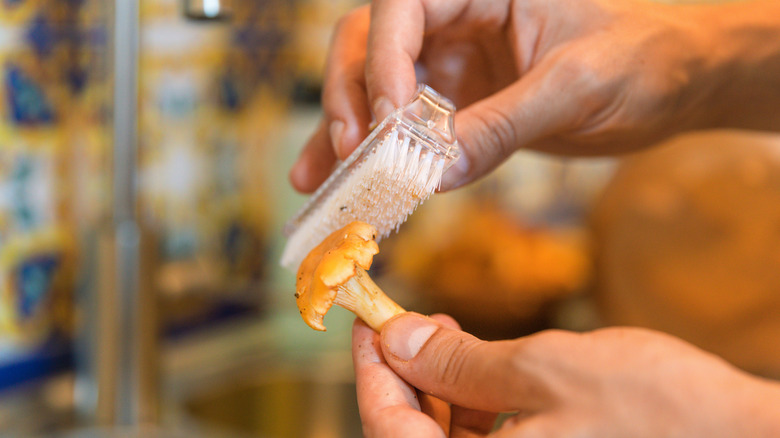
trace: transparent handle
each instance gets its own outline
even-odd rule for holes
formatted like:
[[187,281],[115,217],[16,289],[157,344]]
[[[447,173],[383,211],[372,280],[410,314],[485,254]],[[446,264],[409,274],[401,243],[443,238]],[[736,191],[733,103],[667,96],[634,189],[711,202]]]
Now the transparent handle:
[[454,128],[454,118],[455,108],[452,102],[425,84],[419,84],[417,93],[407,105],[399,109],[401,120],[406,121],[413,132],[431,141],[440,148],[440,152],[444,153],[453,159],[459,156]]

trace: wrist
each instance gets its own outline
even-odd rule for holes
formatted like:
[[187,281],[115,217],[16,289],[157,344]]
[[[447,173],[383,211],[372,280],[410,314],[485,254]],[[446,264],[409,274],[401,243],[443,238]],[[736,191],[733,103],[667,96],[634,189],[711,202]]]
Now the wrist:
[[700,129],[727,128],[766,130],[780,130],[780,52],[780,1],[753,1],[701,6],[692,6],[693,19],[701,23],[703,55],[700,89],[704,115],[697,121]]
[[780,400],[780,382],[764,379],[751,377],[753,380],[749,386],[753,389],[746,392],[743,405],[742,416],[740,423],[743,427],[746,436],[763,437],[775,437],[780,436]]

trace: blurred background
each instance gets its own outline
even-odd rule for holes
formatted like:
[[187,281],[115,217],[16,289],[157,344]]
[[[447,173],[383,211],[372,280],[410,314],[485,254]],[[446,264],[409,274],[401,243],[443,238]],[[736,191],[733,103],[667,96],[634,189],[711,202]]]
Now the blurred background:
[[[114,2],[95,0],[3,0],[0,4],[0,360],[0,436],[126,436],[331,437],[360,436],[349,349],[352,315],[336,307],[326,316],[327,333],[314,332],[300,320],[293,297],[294,275],[279,268],[283,224],[306,199],[289,188],[287,172],[319,118],[321,75],[332,25],[358,0],[146,0]],[[672,333],[720,355],[746,371],[780,379],[780,141],[773,136],[718,131],[677,138],[653,150],[619,159],[566,160],[522,152],[486,179],[466,189],[433,197],[393,236],[384,241],[374,269],[377,282],[406,308],[426,313],[445,312],[455,316],[467,330],[485,339],[511,338],[554,327],[583,331],[607,325],[638,325]]]

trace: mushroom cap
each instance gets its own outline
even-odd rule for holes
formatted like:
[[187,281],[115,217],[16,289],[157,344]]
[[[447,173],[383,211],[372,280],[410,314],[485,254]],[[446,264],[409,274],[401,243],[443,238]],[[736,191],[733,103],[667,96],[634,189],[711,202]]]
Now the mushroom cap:
[[296,279],[296,303],[303,319],[311,327],[316,330],[324,331],[323,318],[333,304],[338,292],[338,287],[350,280],[357,273],[356,268],[369,269],[372,263],[374,255],[378,253],[378,246],[375,240],[377,232],[375,227],[366,223],[355,221],[329,235],[320,244],[310,251],[299,267]]

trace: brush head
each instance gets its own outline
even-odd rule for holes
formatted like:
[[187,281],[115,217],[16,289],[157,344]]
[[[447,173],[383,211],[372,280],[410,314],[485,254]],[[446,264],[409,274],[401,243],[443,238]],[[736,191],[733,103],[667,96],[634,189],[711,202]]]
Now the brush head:
[[377,241],[382,239],[398,228],[419,205],[438,189],[444,172],[460,155],[453,124],[454,106],[428,86],[420,85],[416,97],[408,104],[390,114],[330,176],[284,228],[288,239],[280,264],[294,271],[309,252],[331,233],[353,221],[360,221],[373,225],[378,231]]

